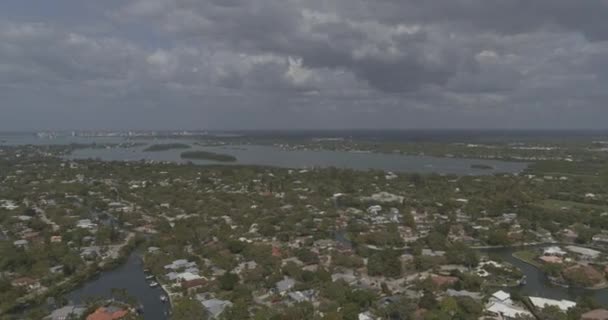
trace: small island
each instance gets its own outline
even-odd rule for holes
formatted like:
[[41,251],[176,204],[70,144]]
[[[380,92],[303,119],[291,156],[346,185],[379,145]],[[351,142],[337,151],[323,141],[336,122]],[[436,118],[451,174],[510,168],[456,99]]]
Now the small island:
[[217,153],[205,151],[187,151],[181,153],[180,157],[183,159],[204,160],[208,160],[224,162],[234,162],[238,159],[231,155]]
[[490,170],[494,169],[494,167],[486,164],[472,164],[471,167],[473,169],[477,169]]
[[168,144],[157,144],[151,145],[143,150],[145,152],[154,152],[171,150],[176,149],[187,149],[191,148],[191,146],[186,144],[178,143],[170,143]]

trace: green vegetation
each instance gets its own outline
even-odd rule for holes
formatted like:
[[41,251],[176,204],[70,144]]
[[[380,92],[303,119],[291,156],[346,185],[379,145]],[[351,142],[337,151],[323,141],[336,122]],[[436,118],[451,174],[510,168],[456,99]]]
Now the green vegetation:
[[518,259],[523,261],[538,268],[542,268],[542,264],[536,260],[538,253],[535,252],[531,250],[521,250],[523,251],[518,251],[513,253],[513,256]]
[[145,152],[154,152],[171,150],[176,149],[187,149],[191,148],[191,146],[187,144],[177,143],[170,143],[168,144],[155,144],[151,145],[143,150]]
[[203,160],[209,160],[223,162],[236,162],[237,158],[231,155],[217,153],[205,151],[189,151],[185,152],[182,152],[180,156],[182,159]]
[[[421,312],[426,319],[479,319],[484,305],[470,298],[446,297],[445,289],[476,291],[485,297],[497,287],[515,285],[523,277],[520,270],[472,248],[490,246],[518,246],[525,242],[563,242],[594,244],[594,236],[608,229],[608,215],[603,214],[608,203],[608,162],[598,159],[563,165],[570,161],[537,161],[522,175],[466,176],[398,173],[390,176],[379,170],[360,171],[329,168],[302,170],[263,167],[211,165],[203,167],[188,163],[106,162],[95,160],[65,160],[60,157],[76,146],[0,147],[0,229],[7,240],[0,242],[0,291],[2,313],[14,306],[16,301],[29,301],[33,308],[44,305],[47,297],[58,297],[75,284],[85,282],[90,273],[117,265],[137,244],[145,255],[145,266],[161,283],[185,298],[177,300],[173,313],[177,319],[203,318],[201,305],[193,298],[199,293],[231,303],[220,319],[321,319],[357,319],[361,311],[385,319],[408,319]],[[187,289],[168,277],[165,266],[180,258],[191,261],[205,279]],[[512,146],[501,143],[501,156],[516,156],[520,153],[541,157],[552,151],[511,150]],[[22,276],[37,279],[48,292],[16,286],[11,283]],[[235,161],[232,156],[192,150],[184,153],[206,160]],[[564,277],[564,270],[546,264],[542,270],[553,277]],[[524,250],[513,255],[536,265],[534,252]],[[385,202],[371,196],[381,193],[399,196],[400,201]],[[449,150],[462,151],[491,149],[460,144]],[[565,278],[580,283],[596,278],[578,279],[574,268]],[[585,157],[589,153],[567,150],[554,153]],[[282,280],[292,284],[288,290],[278,293]],[[587,273],[605,277],[605,272],[598,267]],[[297,292],[306,298],[297,303],[289,294]],[[82,253],[98,247],[99,255],[90,257]],[[93,227],[78,227],[82,219],[92,221]],[[62,264],[63,271],[51,274],[49,268]],[[42,319],[41,308],[26,316]],[[28,239],[27,247],[18,247],[13,241]],[[591,264],[605,266],[604,255]],[[387,147],[360,144],[376,151]],[[441,151],[438,143],[429,150]],[[61,241],[50,240],[61,235]]]

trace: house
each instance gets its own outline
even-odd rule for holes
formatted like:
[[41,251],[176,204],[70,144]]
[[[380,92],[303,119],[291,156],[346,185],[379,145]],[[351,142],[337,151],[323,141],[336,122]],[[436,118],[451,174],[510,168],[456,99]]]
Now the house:
[[64,267],[63,265],[56,265],[58,266],[54,266],[48,269],[51,274],[56,274],[63,273]]
[[191,267],[196,267],[196,263],[194,262],[189,262],[188,260],[184,259],[179,259],[174,261],[170,264],[164,266],[164,269],[169,270],[173,270],[173,271],[181,269],[183,269]]
[[279,247],[273,246],[272,249],[272,256],[277,257],[281,257],[282,253],[280,248]]
[[152,254],[156,254],[156,253],[160,252],[160,248],[156,247],[149,247],[148,249],[148,253]]
[[196,274],[189,272],[185,272],[177,274],[176,279],[176,280],[181,281],[189,281],[201,279],[203,277],[201,277],[197,274]]
[[435,275],[431,275],[431,280],[436,286],[441,287],[452,285],[459,281],[460,280],[456,277],[448,276]]
[[504,291],[500,290],[496,292],[491,296],[490,301],[506,302],[511,303],[510,298],[510,294]]
[[510,298],[510,294],[501,290],[494,293],[490,298],[485,310],[488,313],[499,318],[497,319],[512,320],[516,319],[520,316],[527,316],[532,317],[531,313],[523,308],[514,304],[514,303]]
[[442,257],[445,255],[445,251],[440,251],[438,250],[434,251],[430,249],[422,249],[421,253],[423,256],[434,257]]
[[20,248],[27,248],[29,243],[27,240],[23,239],[19,240],[17,240],[13,242],[14,246]]
[[17,209],[19,206],[15,204],[15,202],[11,200],[0,200],[0,208],[2,208],[11,211]]
[[561,234],[563,238],[568,241],[573,242],[578,238],[578,233],[570,229],[565,229],[561,231]]
[[548,247],[543,250],[543,255],[548,256],[555,256],[562,257],[568,253],[560,248],[561,247],[555,246],[550,246],[552,247]]
[[341,280],[351,285],[357,282],[358,278],[354,275],[352,271],[345,273],[336,273],[332,274],[332,282],[335,282]]
[[381,210],[382,212],[382,207],[379,205],[372,205],[374,206],[370,206],[367,210],[368,213],[373,214],[378,214]]
[[79,228],[90,230],[94,229],[98,226],[89,219],[82,219],[77,222],[76,227]]
[[[230,301],[217,299],[213,298],[215,299],[202,300],[202,301],[199,300],[203,306],[203,307],[208,314],[212,319],[217,319],[224,311],[227,307],[231,307],[232,303]],[[199,299],[198,296],[197,299]]]
[[50,238],[50,242],[53,243],[61,243],[62,241],[62,236],[51,236]]
[[572,301],[566,300],[558,300],[550,299],[539,297],[529,297],[529,298],[531,302],[536,308],[541,309],[542,309],[549,306],[553,306],[559,308],[560,310],[564,312],[569,311],[567,310],[576,306],[576,303]]
[[12,286],[17,287],[22,287],[27,289],[28,290],[35,290],[41,288],[40,284],[38,280],[27,277],[22,277],[20,278],[14,279],[11,283]]
[[454,290],[449,288],[446,292],[447,295],[451,297],[467,297],[477,301],[481,301],[483,298],[482,294],[478,292],[472,292],[464,290],[460,291]]
[[604,309],[596,309],[585,313],[581,315],[581,320],[608,320],[608,310]]
[[82,248],[80,255],[84,260],[92,260],[96,259],[99,255],[99,248],[97,247],[84,247],[86,248]]
[[546,263],[560,264],[563,263],[563,258],[558,256],[548,256],[546,255],[539,257],[539,261],[540,260]]
[[311,301],[313,300],[316,293],[314,290],[307,290],[305,291],[297,291],[288,293],[288,297],[292,300],[297,303],[307,301]]
[[597,234],[592,237],[592,241],[598,244],[607,245],[608,245],[608,234]]
[[193,291],[203,286],[207,283],[206,279],[202,278],[196,278],[198,279],[194,279],[181,282],[181,287],[189,292]]
[[18,215],[20,216],[15,217],[19,220],[23,222],[24,222],[32,220],[32,217],[27,215]]
[[118,307],[111,306],[109,307],[101,307],[97,309],[91,314],[87,316],[86,320],[116,320],[124,318],[128,315],[128,311]]
[[528,311],[520,307],[509,304],[507,304],[500,302],[494,302],[489,305],[486,309],[486,313],[487,312],[501,319],[508,320],[514,320],[521,316],[533,317],[533,315]]
[[248,262],[243,262],[233,269],[233,273],[240,274],[245,271],[248,270],[253,270],[257,268],[257,263],[254,261],[246,261]]
[[370,200],[379,202],[384,203],[392,203],[390,202],[402,203],[405,197],[397,195],[383,191],[372,195],[370,196],[372,197],[364,198],[364,200]]
[[22,232],[22,238],[26,240],[34,243],[38,243],[42,242],[42,240],[39,232],[32,231]]
[[276,283],[276,287],[277,291],[279,294],[283,294],[293,288],[295,284],[295,280],[291,278],[287,277],[284,277],[284,279]]
[[362,312],[364,313],[359,313],[358,318],[358,320],[375,320],[371,313],[367,312]]
[[566,249],[571,252],[575,253],[581,256],[581,258],[588,260],[592,260],[597,258],[601,253],[600,251],[595,250],[587,248],[576,246],[566,246]]
[[49,315],[44,318],[44,320],[61,320],[76,319],[80,319],[86,310],[85,306],[77,306],[69,305],[55,310]]

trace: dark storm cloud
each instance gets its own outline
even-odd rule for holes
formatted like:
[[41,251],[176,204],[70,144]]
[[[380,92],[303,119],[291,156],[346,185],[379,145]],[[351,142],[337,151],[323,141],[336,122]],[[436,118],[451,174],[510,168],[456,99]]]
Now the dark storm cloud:
[[[76,7],[59,0],[53,10],[31,10],[19,2],[9,0],[0,9],[0,41],[0,91],[11,114],[3,119],[24,119],[19,110],[76,110],[83,123],[101,119],[116,126],[130,126],[140,122],[121,115],[145,113],[152,127],[171,117],[167,124],[193,126],[199,116],[201,126],[263,127],[324,126],[337,127],[502,126],[519,127],[606,126],[600,119],[608,117],[605,105],[608,97],[603,88],[608,87],[608,0],[584,1],[560,0],[159,0],[103,1],[83,0]],[[0,120],[0,125],[15,125],[19,121]],[[24,92],[36,92],[36,99],[24,96]],[[570,120],[562,122],[554,113]],[[80,11],[85,19],[74,17]]]

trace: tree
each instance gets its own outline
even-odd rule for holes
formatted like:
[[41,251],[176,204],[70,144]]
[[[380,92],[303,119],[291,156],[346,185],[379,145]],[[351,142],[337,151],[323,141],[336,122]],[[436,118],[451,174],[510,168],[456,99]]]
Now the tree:
[[477,253],[465,244],[461,242],[455,242],[448,250],[446,253],[447,258],[449,263],[456,264],[460,264],[464,265],[468,267],[475,267],[479,262],[479,258]]
[[538,316],[539,320],[567,320],[567,314],[563,312],[556,306],[547,306],[538,312]]
[[251,317],[250,316],[247,303],[243,302],[238,302],[234,304],[229,308],[222,313],[222,319],[231,320],[235,320],[248,319]]
[[201,304],[198,300],[192,299],[183,298],[176,301],[173,308],[172,320],[184,320],[201,319],[205,320],[208,319],[207,313],[203,310],[203,306]]
[[244,250],[246,245],[245,244],[244,242],[237,240],[230,240],[227,245],[227,246],[231,253],[236,254],[240,253]]
[[510,242],[507,231],[503,229],[493,229],[488,233],[488,237],[487,240],[488,244],[493,245],[505,246],[510,244]]
[[218,278],[220,284],[220,288],[223,290],[229,290],[227,291],[233,290],[235,286],[239,281],[239,276],[233,273],[228,272]]
[[368,274],[371,276],[376,276],[380,275],[388,277],[399,277],[402,271],[401,268],[401,262],[399,259],[398,255],[390,250],[385,250],[373,254],[369,257],[368,264]]
[[428,310],[431,310],[437,307],[438,303],[438,302],[435,296],[431,291],[427,290],[425,290],[422,297],[421,297],[419,302],[419,306]]

